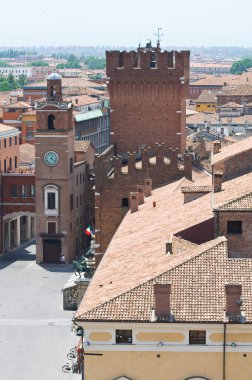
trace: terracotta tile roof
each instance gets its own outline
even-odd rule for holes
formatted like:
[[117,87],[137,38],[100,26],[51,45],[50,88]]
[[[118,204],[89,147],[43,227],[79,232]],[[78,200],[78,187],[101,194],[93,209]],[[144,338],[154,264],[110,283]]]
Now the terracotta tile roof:
[[9,108],[7,109],[14,108],[32,108],[31,105],[25,102],[20,101],[18,102],[7,104],[3,107],[5,108]]
[[114,321],[149,322],[153,321],[152,316],[152,311],[155,307],[154,290],[154,284],[158,283],[163,284],[171,284],[171,297],[170,302],[171,308],[171,312],[175,322],[223,322],[224,316],[224,312],[226,305],[225,284],[232,283],[242,284],[242,295],[243,303],[242,310],[245,314],[246,322],[252,322],[252,296],[251,289],[252,281],[251,276],[252,264],[252,260],[248,259],[229,259],[226,239],[222,236],[212,241],[190,249],[186,252],[177,253],[168,256],[166,268],[162,273],[146,282],[123,293],[98,306],[93,309],[82,314],[78,313],[78,319],[92,321],[98,320]]
[[75,141],[74,144],[74,151],[77,152],[87,152],[88,149],[91,143],[90,141]]
[[[99,101],[95,96],[95,98],[88,95],[81,95],[79,96],[75,96],[71,97],[71,100],[75,106],[79,106],[86,105],[90,104],[99,103]],[[78,103],[77,105],[76,101],[77,99]]]
[[211,122],[211,124],[221,123],[219,121],[219,117],[218,113],[209,113],[199,112],[196,114],[187,116],[186,119],[186,124],[204,124],[208,122]]
[[190,84],[190,86],[225,86],[226,88],[225,84],[230,85],[241,85],[252,84],[252,72],[247,72],[240,75],[228,74],[219,75],[203,74],[190,74],[191,79],[193,80]]
[[12,131],[17,131],[18,133],[18,129],[14,127],[9,126],[5,124],[0,123],[0,134],[1,132]]
[[35,162],[35,145],[34,145],[26,143],[25,144],[21,144],[19,147],[19,157],[20,165],[27,163]]
[[252,209],[252,192],[241,197],[234,199],[215,208],[215,210],[222,211],[251,211]]
[[181,192],[184,193],[208,193],[212,191],[212,186],[187,186],[185,187],[181,187]]
[[220,106],[219,108],[221,109],[224,108],[243,108],[243,106],[237,103],[233,102],[229,102],[225,104]]
[[210,91],[202,91],[202,92],[199,96],[195,101],[195,103],[217,103],[217,101],[216,94]]
[[234,96],[238,95],[242,96],[245,95],[252,95],[252,85],[250,84],[238,84],[236,85],[230,85],[224,86],[217,96],[218,98],[218,95]]
[[[171,259],[165,252],[167,239],[173,234],[178,234],[182,231],[212,218],[212,206],[222,204],[252,191],[252,173],[223,182],[221,192],[212,194],[208,193],[199,198],[184,204],[184,197],[181,191],[181,186],[211,186],[211,177],[203,173],[193,172],[193,182],[184,179],[159,188],[153,191],[151,196],[145,199],[145,203],[139,206],[139,210],[132,214],[128,212],[116,232],[98,268],[84,297],[76,316],[81,315],[116,297],[133,289],[154,278],[170,268]],[[153,209],[153,201],[157,203]]]
[[212,156],[211,160],[211,164],[213,165],[224,160],[228,159],[228,158],[249,150],[252,149],[252,137],[249,137],[245,139],[230,145],[226,147],[222,147],[220,153],[218,153]]

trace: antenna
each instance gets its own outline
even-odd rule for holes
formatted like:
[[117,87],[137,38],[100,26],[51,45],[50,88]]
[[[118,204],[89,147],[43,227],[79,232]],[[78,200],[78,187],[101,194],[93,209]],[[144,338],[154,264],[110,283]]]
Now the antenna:
[[161,43],[160,37],[164,35],[165,34],[160,34],[160,30],[161,30],[163,29],[159,27],[157,30],[157,31],[158,32],[153,35],[157,36],[158,40],[157,38],[157,47],[160,48],[160,41]]

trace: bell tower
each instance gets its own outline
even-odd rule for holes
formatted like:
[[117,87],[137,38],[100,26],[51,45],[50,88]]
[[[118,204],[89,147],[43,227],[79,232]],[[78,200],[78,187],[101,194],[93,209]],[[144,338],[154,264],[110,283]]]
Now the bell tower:
[[72,114],[72,103],[63,99],[62,94],[62,84],[60,75],[53,73],[47,78],[47,94],[46,98],[36,103],[35,108],[37,112],[37,120],[38,128],[35,135],[36,190],[36,212],[37,216],[36,239],[37,250],[36,255],[37,262],[55,263],[60,261],[60,256],[65,256],[65,262],[71,261],[75,254],[74,217],[73,205],[74,189],[74,136]]

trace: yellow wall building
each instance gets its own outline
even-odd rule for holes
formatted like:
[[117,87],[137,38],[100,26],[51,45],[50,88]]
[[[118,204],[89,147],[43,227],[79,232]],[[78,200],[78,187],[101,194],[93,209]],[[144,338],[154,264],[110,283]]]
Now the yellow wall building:
[[[176,380],[199,379],[218,380],[222,379],[231,380],[238,379],[251,380],[252,364],[250,358],[252,354],[252,326],[226,325],[226,342],[224,354],[224,324],[213,325],[205,324],[175,324],[171,325],[157,324],[151,326],[147,324],[109,323],[104,329],[104,323],[85,323],[85,353],[99,353],[103,356],[85,355],[85,380],[113,380],[117,379],[144,380],[163,380],[172,379]],[[116,344],[116,331],[132,329],[132,344]],[[206,344],[189,344],[189,331],[199,331],[206,331]]]
[[204,112],[211,113],[215,113],[217,108],[217,98],[215,94],[213,92],[205,90],[206,91],[203,91],[195,101],[196,109],[197,112]]

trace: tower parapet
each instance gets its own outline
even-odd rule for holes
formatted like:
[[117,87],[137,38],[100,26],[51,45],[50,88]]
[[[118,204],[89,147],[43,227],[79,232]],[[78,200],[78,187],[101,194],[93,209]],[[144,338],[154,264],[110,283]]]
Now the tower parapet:
[[118,153],[122,155],[129,151],[136,151],[138,156],[142,146],[154,145],[158,134],[159,139],[172,148],[178,148],[180,153],[185,152],[186,108],[186,97],[189,85],[189,51],[162,51],[158,48],[151,48],[144,49],[140,48],[136,51],[106,51],[108,84],[112,112],[111,117],[111,128],[113,139],[112,143],[116,143]]

